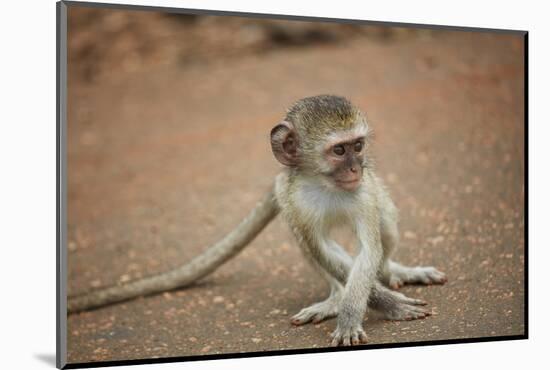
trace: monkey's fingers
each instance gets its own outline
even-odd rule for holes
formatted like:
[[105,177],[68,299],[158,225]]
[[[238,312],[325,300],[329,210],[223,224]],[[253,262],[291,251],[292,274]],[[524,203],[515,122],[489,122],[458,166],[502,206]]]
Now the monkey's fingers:
[[345,346],[356,345],[363,344],[368,342],[368,338],[365,332],[361,327],[340,329],[342,328],[337,327],[335,331],[331,334],[332,338],[331,345],[335,347],[340,345]]
[[445,284],[448,280],[447,276],[442,272],[434,268],[434,269],[431,273],[430,277],[433,284]]
[[404,319],[407,321],[415,320],[419,319],[423,319],[432,314],[429,310],[416,307],[412,306],[409,311],[409,315]]
[[365,333],[363,332],[353,332],[352,335],[352,345],[357,345],[368,342],[368,339]]
[[403,304],[385,313],[385,319],[392,321],[408,321],[427,318],[425,317],[432,315],[432,312],[428,309],[423,307],[412,305]]
[[314,323],[318,323],[324,320],[332,318],[337,316],[338,310],[338,300],[331,295],[327,300],[320,302],[314,304],[303,309],[291,318],[291,323],[294,325],[303,325],[310,322]]
[[392,289],[396,290],[400,288],[405,285],[405,282],[397,276],[393,275],[390,279],[389,285]]
[[415,284],[422,284],[426,285],[439,284],[443,284],[447,282],[447,278],[445,274],[434,267],[430,266],[424,266],[420,267],[411,268],[410,273],[404,283]]
[[426,306],[427,304],[427,302],[423,300],[419,299],[410,298],[405,296],[401,301],[401,303],[402,303],[415,306]]
[[410,298],[403,294],[398,292],[393,292],[393,294],[397,297],[398,297],[399,302],[404,304],[418,306],[423,306],[427,305],[427,302],[423,300],[419,299]]

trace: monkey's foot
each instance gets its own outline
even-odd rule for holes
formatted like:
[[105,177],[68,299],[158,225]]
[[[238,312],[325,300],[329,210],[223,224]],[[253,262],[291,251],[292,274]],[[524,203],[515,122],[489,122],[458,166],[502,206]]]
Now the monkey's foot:
[[361,326],[361,324],[357,325],[343,325],[339,324],[336,329],[331,335],[332,339],[331,345],[334,346],[344,345],[342,346],[358,345],[363,343],[367,343],[368,339],[366,334]]
[[425,301],[408,297],[401,293],[380,286],[374,292],[369,302],[369,308],[373,309],[381,314],[386,320],[412,320],[425,318],[427,316],[431,315],[431,311],[430,311],[424,307],[427,303]]
[[291,322],[292,324],[297,326],[305,324],[310,322],[314,323],[318,323],[324,320],[332,318],[337,316],[338,312],[338,299],[334,296],[330,296],[327,300],[320,302],[314,304],[301,310],[301,311],[292,317]]
[[442,272],[431,266],[425,267],[422,266],[412,267],[403,266],[397,263],[393,262],[390,265],[390,271],[389,286],[394,289],[397,289],[406,284],[423,284],[427,285],[436,284],[443,284],[448,281],[446,275]]
[[386,320],[392,320],[397,321],[422,319],[426,317],[431,315],[431,311],[424,307],[427,304],[423,301],[419,300],[410,298],[400,293],[393,292],[400,295],[397,301],[391,305],[387,305],[382,312]]

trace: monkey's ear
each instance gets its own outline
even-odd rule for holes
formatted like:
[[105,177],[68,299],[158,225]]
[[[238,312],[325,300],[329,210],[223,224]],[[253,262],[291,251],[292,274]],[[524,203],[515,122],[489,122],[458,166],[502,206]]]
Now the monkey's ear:
[[278,161],[284,165],[289,166],[296,166],[298,163],[298,146],[297,137],[293,124],[287,121],[282,121],[271,130],[271,143],[273,154]]

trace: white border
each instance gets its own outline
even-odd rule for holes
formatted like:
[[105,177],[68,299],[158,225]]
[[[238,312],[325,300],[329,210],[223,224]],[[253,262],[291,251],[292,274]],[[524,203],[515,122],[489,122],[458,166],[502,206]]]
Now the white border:
[[[53,368],[52,356],[55,352],[55,0],[5,1],[0,24],[2,39],[2,89],[3,93],[0,168],[2,172],[1,225],[0,242],[2,257],[2,368]],[[529,225],[530,229],[530,340],[506,342],[379,350],[210,361],[154,365],[141,365],[138,369],[255,369],[356,367],[361,368],[442,368],[446,369],[481,368],[516,369],[526,365],[534,368],[546,366],[548,360],[543,351],[548,347],[548,279],[546,274],[550,240],[545,233],[550,184],[548,171],[550,120],[547,109],[548,71],[550,67],[548,14],[544,2],[464,1],[381,1],[373,2],[346,0],[335,2],[284,0],[258,2],[241,0],[161,1],[113,1],[115,3],[313,16],[495,28],[510,28],[530,31],[530,90],[530,193]]]

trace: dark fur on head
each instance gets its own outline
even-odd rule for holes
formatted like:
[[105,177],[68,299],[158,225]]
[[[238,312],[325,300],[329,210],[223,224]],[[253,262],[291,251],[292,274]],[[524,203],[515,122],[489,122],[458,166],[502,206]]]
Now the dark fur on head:
[[334,95],[319,95],[317,96],[307,97],[297,101],[287,110],[286,120],[295,124],[298,134],[304,134],[308,137],[320,134],[324,136],[335,130],[335,123],[339,129],[350,129],[356,124],[357,120],[362,118],[362,114],[350,101],[343,97]]

